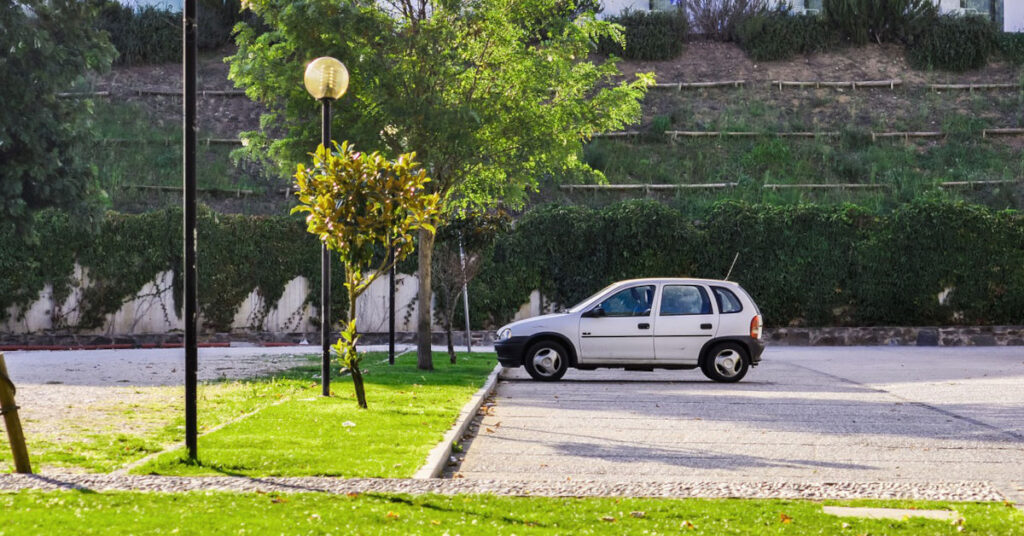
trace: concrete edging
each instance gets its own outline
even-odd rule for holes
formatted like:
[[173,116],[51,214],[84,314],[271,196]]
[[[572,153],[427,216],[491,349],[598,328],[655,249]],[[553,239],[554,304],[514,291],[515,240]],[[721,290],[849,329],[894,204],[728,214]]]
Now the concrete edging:
[[464,435],[486,398],[492,394],[496,386],[498,377],[504,368],[498,363],[486,379],[484,384],[463,407],[454,425],[445,435],[441,442],[430,451],[425,462],[411,478],[416,479],[429,479],[436,478],[441,475],[448,461],[452,451],[452,445]]

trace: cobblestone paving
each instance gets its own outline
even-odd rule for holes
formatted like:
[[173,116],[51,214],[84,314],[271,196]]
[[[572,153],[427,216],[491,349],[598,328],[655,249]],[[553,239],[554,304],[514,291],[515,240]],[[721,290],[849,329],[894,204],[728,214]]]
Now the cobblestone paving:
[[158,492],[182,492],[206,490],[237,492],[271,492],[382,493],[491,494],[521,496],[620,497],[709,498],[782,498],[820,500],[865,498],[964,501],[1006,501],[1006,496],[997,489],[983,482],[936,483],[930,484],[859,482],[713,482],[691,481],[658,482],[572,481],[553,482],[531,481],[448,479],[379,479],[297,478],[193,477],[84,475],[9,475],[0,475],[0,492],[28,489],[54,490],[65,489],[82,489],[96,491],[128,490]]

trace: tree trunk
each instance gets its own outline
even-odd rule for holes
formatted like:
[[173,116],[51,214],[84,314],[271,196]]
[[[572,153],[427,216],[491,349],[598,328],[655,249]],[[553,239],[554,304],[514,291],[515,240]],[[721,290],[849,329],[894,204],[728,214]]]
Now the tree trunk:
[[417,345],[417,368],[421,370],[433,370],[431,350],[431,265],[434,242],[434,234],[427,230],[420,229],[419,234],[418,257],[419,281],[418,300]]
[[[357,360],[350,368],[350,372],[353,380],[354,389],[357,397],[358,407],[364,409],[368,408],[361,371],[360,364]],[[349,311],[348,318],[349,322],[355,320],[357,295],[351,290],[349,290]],[[359,333],[353,333],[352,355],[355,356],[357,350],[355,336]],[[354,282],[350,281],[349,289],[355,288],[354,287]]]
[[457,359],[453,344],[452,337],[451,320],[449,316],[445,323],[446,334],[447,342],[447,348],[450,359],[450,364],[456,364]]
[[350,371],[352,377],[359,408],[367,409],[368,407],[366,400],[362,376],[360,368],[357,363],[356,366],[352,367]]

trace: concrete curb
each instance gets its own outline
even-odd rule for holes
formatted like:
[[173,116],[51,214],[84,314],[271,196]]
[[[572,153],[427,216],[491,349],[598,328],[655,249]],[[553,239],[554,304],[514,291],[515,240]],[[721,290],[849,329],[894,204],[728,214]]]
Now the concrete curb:
[[464,435],[486,398],[492,394],[496,386],[498,378],[503,368],[499,363],[489,375],[484,384],[463,407],[454,425],[445,435],[441,442],[432,449],[428,455],[426,461],[414,475],[412,479],[432,479],[440,476],[448,461],[452,451],[452,445]]

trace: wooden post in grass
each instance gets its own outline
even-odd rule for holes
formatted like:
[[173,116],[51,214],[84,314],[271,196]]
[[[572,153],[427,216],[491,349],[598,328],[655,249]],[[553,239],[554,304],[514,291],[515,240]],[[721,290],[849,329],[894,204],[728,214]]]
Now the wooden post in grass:
[[3,415],[15,465],[16,473],[22,473],[31,474],[32,472],[23,432],[17,410],[14,397],[16,390],[8,376],[3,353],[0,353],[0,414]]

